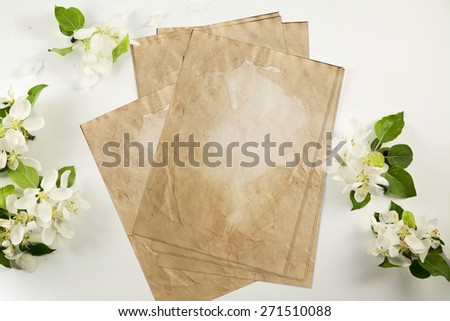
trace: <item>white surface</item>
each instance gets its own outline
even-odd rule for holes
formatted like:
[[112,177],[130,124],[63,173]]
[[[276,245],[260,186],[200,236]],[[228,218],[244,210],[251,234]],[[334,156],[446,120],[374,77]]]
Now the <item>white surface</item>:
[[[34,274],[0,268],[0,299],[37,300],[59,299],[76,300],[148,300],[152,296],[80,129],[80,124],[138,98],[130,54],[121,58],[110,75],[89,91],[77,91],[74,86],[80,71],[80,57],[76,54],[64,57],[45,52],[48,48],[65,46],[65,37],[59,33],[53,14],[53,5],[77,6],[85,13],[87,24],[103,21],[118,13],[130,13],[136,36],[151,35],[155,29],[141,27],[150,22],[152,14],[162,14],[161,27],[205,24],[276,11],[281,13],[284,21],[309,21],[311,58],[346,67],[346,72],[336,126],[337,132],[342,132],[351,117],[355,117],[370,123],[385,115],[405,110],[406,127],[398,142],[411,144],[416,156],[409,170],[414,176],[419,197],[398,202],[413,212],[439,218],[442,237],[450,243],[450,154],[449,149],[450,59],[450,1],[388,1],[335,1],[210,1],[206,11],[193,14],[187,14],[187,6],[196,1],[113,1],[109,0],[85,1],[0,1],[0,40],[0,87],[4,92],[8,84],[12,84],[17,93],[23,93],[36,83],[50,84],[39,100],[35,112],[45,117],[48,125],[38,133],[38,138],[31,146],[31,155],[39,159],[46,169],[75,163],[78,170],[78,187],[93,209],[75,219],[77,235],[68,248],[38,261],[40,265]],[[227,300],[308,300],[375,299],[379,300],[450,299],[450,286],[442,277],[425,280],[414,279],[406,269],[381,270],[377,266],[379,260],[366,254],[366,243],[370,236],[370,218],[373,211],[387,208],[389,199],[376,199],[366,208],[355,213],[350,213],[348,201],[341,195],[341,186],[328,180],[321,225],[313,288],[308,289],[258,282],[222,297]],[[45,57],[45,67],[39,75],[25,78],[19,71],[28,60]]]

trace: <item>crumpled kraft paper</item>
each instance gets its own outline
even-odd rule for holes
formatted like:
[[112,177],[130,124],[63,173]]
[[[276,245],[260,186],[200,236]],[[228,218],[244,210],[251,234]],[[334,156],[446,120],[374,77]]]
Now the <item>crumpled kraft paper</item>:
[[[118,109],[82,126],[91,149],[98,164],[121,218],[125,228],[128,234],[133,223],[135,210],[133,207],[139,203],[140,193],[135,188],[143,185],[139,183],[139,179],[146,178],[146,174],[141,173],[146,169],[116,168],[112,169],[100,166],[106,156],[102,154],[102,147],[104,143],[120,136],[125,132],[129,132],[132,139],[138,136],[144,122],[151,121],[152,129],[162,125],[158,120],[163,116],[165,107],[170,101],[172,88],[168,88],[156,94]],[[217,278],[186,272],[172,272],[156,268],[154,260],[156,254],[149,249],[150,240],[135,240],[140,238],[130,236],[132,242],[155,297],[162,300],[201,300],[214,298],[249,283],[249,281],[239,280],[228,280],[229,278]],[[185,49],[182,41],[172,41],[174,46],[169,45],[166,49],[170,52],[177,52],[176,48],[180,48],[180,61]],[[170,74],[180,63],[172,59],[172,63],[167,64],[169,68],[164,71]],[[181,282],[186,289],[181,291],[177,284],[183,277],[196,282]],[[131,163],[136,164],[136,155],[133,151],[130,155]],[[156,112],[157,116],[152,120],[145,116]],[[307,25],[303,23],[297,27],[307,30]],[[126,124],[127,130],[124,130],[123,126],[116,126],[119,124]],[[162,57],[167,57],[167,53],[161,52]],[[155,47],[147,52],[152,53]],[[154,105],[154,109],[147,107]],[[135,62],[139,59],[135,56]],[[270,46],[270,35],[268,43]],[[152,61],[152,57],[147,57]],[[155,141],[159,140],[155,136]]]
[[[321,187],[320,178],[321,169],[312,170],[301,166],[294,168],[270,168],[258,166],[244,173],[241,167],[211,169],[207,167],[180,169],[172,164],[173,155],[169,154],[169,167],[151,170],[134,229],[134,233],[243,265],[265,272],[305,280],[310,278],[313,263],[314,231],[317,215],[300,217],[309,197],[318,201]],[[194,30],[177,84],[177,89],[165,125],[160,142],[170,141],[172,135],[179,132],[184,140],[193,132],[201,142],[218,141],[225,144],[237,138],[242,141],[257,139],[258,134],[265,134],[264,129],[282,141],[293,141],[296,149],[311,141],[323,141],[327,120],[337,94],[343,69],[329,65],[291,56],[212,35]],[[318,186],[316,193],[308,197],[310,185]],[[187,160],[187,154],[179,153],[183,160]],[[226,54],[221,55],[225,48]]]
[[[303,286],[307,287],[311,286],[311,281],[314,264],[313,265],[314,256],[310,256],[311,263],[305,274],[302,278],[282,277],[269,273],[264,273],[241,266],[243,265],[234,264],[224,261],[212,260],[210,256],[199,254],[197,253],[193,256],[185,250],[158,242],[154,242],[151,247],[154,251],[159,253],[157,265],[161,267],[176,269],[182,268],[190,271],[203,272],[216,275],[230,276],[291,285]],[[315,177],[311,179],[321,179],[321,184],[313,183],[309,193],[313,194],[319,191],[320,198],[319,202],[315,201],[312,197],[308,198],[305,206],[303,210],[303,215],[308,219],[314,218],[314,225],[313,234],[310,238],[311,246],[313,253],[315,253],[317,243],[318,231],[319,226],[325,175],[322,171],[321,178]],[[335,117],[337,104],[339,97],[337,96],[334,102],[334,107],[332,113],[327,121],[327,131],[332,131]],[[342,73],[339,86],[340,88],[343,78]],[[323,152],[318,157],[324,157]]]
[[[137,40],[140,45],[132,47],[132,52],[136,82],[139,98],[150,93],[163,88],[176,82],[182,61],[180,58],[185,52],[192,28],[160,28],[158,31],[158,36],[153,36],[142,38]],[[281,19],[278,13],[268,14],[226,22],[209,26],[196,27],[196,28],[234,39],[260,45],[266,47],[286,51],[283,29],[281,23]]]

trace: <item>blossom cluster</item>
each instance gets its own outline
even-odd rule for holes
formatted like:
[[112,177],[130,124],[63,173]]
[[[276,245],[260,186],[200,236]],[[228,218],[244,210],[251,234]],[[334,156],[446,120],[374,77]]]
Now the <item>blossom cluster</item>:
[[392,141],[400,134],[404,125],[402,112],[382,118],[376,123],[373,130],[365,128],[361,123],[353,119],[350,124],[348,133],[337,140],[333,140],[334,148],[340,144],[339,157],[333,158],[331,166],[327,167],[327,172],[331,174],[333,180],[344,183],[343,193],[349,195],[354,209],[360,209],[369,203],[372,195],[380,196],[387,192],[392,195],[402,198],[412,197],[416,195],[414,183],[411,176],[405,169],[412,161],[413,154],[409,146],[403,144],[399,144],[388,147],[383,147],[383,143]]
[[35,137],[31,134],[44,126],[45,122],[42,117],[30,116],[32,106],[30,101],[24,97],[14,98],[14,92],[10,89],[8,92],[8,97],[0,97],[0,116],[2,117],[0,127],[0,170],[4,170],[8,168],[14,170],[18,167],[19,161],[28,166],[41,170],[41,164],[35,159],[21,156],[28,152],[28,140]]
[[400,206],[392,202],[390,210],[382,213],[376,213],[372,219],[372,231],[375,237],[370,243],[368,247],[368,253],[372,255],[382,257],[383,261],[379,267],[409,267],[412,274],[417,277],[424,278],[433,275],[441,275],[445,277],[450,281],[450,269],[448,263],[444,257],[450,260],[450,247],[445,246],[437,227],[438,223],[437,219],[428,220],[424,217],[417,223],[413,213],[408,211],[404,211]]
[[89,208],[89,204],[80,198],[78,194],[72,188],[75,181],[76,174],[74,166],[63,167],[59,170],[54,169],[47,172],[44,176],[40,176],[41,165],[35,160],[22,155],[28,151],[28,141],[35,138],[31,133],[44,126],[44,118],[30,116],[32,108],[37,98],[46,85],[38,85],[29,90],[27,97],[14,99],[14,93],[10,90],[7,98],[0,98],[1,109],[0,164],[1,172],[6,173],[13,184],[9,184],[0,188],[0,264],[6,267],[19,268],[29,272],[34,271],[37,265],[34,256],[39,256],[51,253],[57,248],[66,246],[69,239],[73,238],[74,232],[70,226],[70,219],[78,213]]
[[83,76],[80,84],[82,88],[87,88],[93,86],[99,81],[100,77],[108,73],[118,58],[129,50],[130,44],[138,45],[135,41],[131,40],[129,34],[124,28],[124,21],[119,17],[112,19],[108,23],[95,25],[88,28],[84,28],[84,16],[79,9],[72,7],[67,8],[59,7],[55,7],[55,16],[59,24],[60,31],[65,35],[70,37],[71,45],[65,48],[55,48],[48,50],[57,53],[63,56],[72,52],[75,46],[81,44],[83,49],[83,54],[82,58],[83,66]]
[[369,194],[379,196],[385,193],[382,186],[388,186],[389,182],[382,175],[388,171],[388,165],[384,162],[384,158],[377,152],[372,151],[370,147],[370,138],[372,131],[364,128],[362,124],[353,118],[350,123],[349,130],[339,141],[345,142],[339,153],[340,159],[333,159],[332,165],[328,170],[333,180],[340,181],[344,183],[343,193],[348,194],[353,191],[355,200],[360,203],[367,198]]

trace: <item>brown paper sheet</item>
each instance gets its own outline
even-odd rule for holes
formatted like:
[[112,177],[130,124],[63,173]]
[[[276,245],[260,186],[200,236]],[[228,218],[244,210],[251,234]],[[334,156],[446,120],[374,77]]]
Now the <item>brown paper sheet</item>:
[[[106,168],[100,165],[105,159],[102,150],[104,143],[108,141],[120,140],[124,132],[130,133],[131,141],[138,137],[144,122],[151,122],[152,128],[160,128],[165,106],[170,102],[171,94],[171,89],[165,89],[160,92],[125,106],[85,124],[82,127],[91,149],[126,230],[129,235],[134,219],[134,214],[140,198],[139,187],[143,187],[142,179],[146,180],[145,169],[127,168]],[[249,281],[212,277],[208,281],[204,276],[193,273],[180,271],[176,273],[157,268],[153,259],[157,255],[149,249],[149,241],[130,236],[131,240],[155,297],[162,300],[181,300],[190,299],[205,300],[219,296],[249,283]],[[159,77],[163,81],[158,81],[147,88],[158,88],[172,81],[169,76],[177,75],[182,55],[186,47],[187,39],[173,34],[168,37],[150,37],[137,48],[143,50],[138,53],[134,49],[134,56],[135,66],[146,61],[150,61],[156,66],[162,66],[161,59],[155,64],[153,57],[166,57],[165,69],[161,69],[155,78]],[[182,281],[184,291],[177,286],[177,282],[184,278],[195,280],[194,284],[188,285]],[[132,167],[137,165],[138,159],[132,149],[130,156]],[[267,46],[277,42],[267,36]],[[155,113],[158,117],[143,117]],[[163,39],[171,39],[170,44]],[[305,24],[297,26],[304,29]],[[162,41],[164,48],[159,49]],[[157,137],[153,137],[153,141],[158,141]],[[178,55],[179,60],[174,59]]]
[[[182,57],[186,49],[192,28],[163,28],[158,30],[158,36],[154,36],[138,39],[140,46],[132,46],[132,52],[136,82],[139,97],[141,97],[175,83],[182,63]],[[269,48],[286,51],[283,29],[281,23],[281,19],[278,13],[268,14],[221,23],[208,26],[195,27],[218,35],[227,37],[241,41],[253,43]],[[148,50],[150,46],[152,50]]]
[[[181,171],[170,163],[172,159],[171,154],[168,168],[154,169],[150,172],[148,183],[134,231],[138,234],[206,254],[280,276],[310,280],[312,274],[307,272],[312,264],[313,250],[311,241],[317,216],[302,218],[292,213],[292,207],[302,212],[306,203],[292,199],[292,195],[305,195],[301,199],[312,198],[319,201],[321,170],[276,168],[242,178],[242,173],[224,170],[215,171],[185,168]],[[214,104],[230,105],[234,110],[233,99],[242,99],[239,95],[250,90],[233,93],[233,98],[223,96],[222,89],[215,93],[214,88],[226,88],[236,90],[232,82],[251,79],[259,85],[268,87],[270,95],[276,95],[279,103],[292,107],[280,117],[293,130],[289,135],[301,133],[294,142],[298,147],[309,141],[322,141],[327,118],[333,101],[336,97],[342,72],[340,68],[295,57],[199,32],[194,32],[183,65],[185,72],[179,77],[176,94],[165,125],[161,141],[169,140],[175,129],[185,135],[191,130],[197,133],[215,132],[215,138],[220,139],[223,132],[214,127],[202,128],[202,124],[221,126],[220,121],[229,117],[229,110],[216,110]],[[250,122],[255,115],[248,105],[247,112],[238,111],[238,117]],[[231,176],[232,189],[223,184],[213,185],[225,175]],[[310,183],[317,186],[315,194],[307,198]],[[197,105],[189,105],[190,95],[195,95],[195,102],[202,101]],[[209,87],[208,97],[202,97],[202,90]],[[192,201],[197,194],[210,196]],[[197,77],[195,84],[191,85],[190,75]],[[292,119],[303,121],[303,124],[293,124]],[[207,113],[199,113],[204,103]],[[250,194],[244,198],[235,191]],[[243,97],[260,102],[258,97]],[[252,203],[246,203],[247,197],[253,198]],[[226,47],[226,55],[218,54]],[[228,83],[222,84],[219,80],[227,79]],[[273,111],[280,116],[282,109]],[[194,86],[199,83],[203,82],[200,89]],[[178,235],[175,240],[168,235]],[[245,206],[245,215],[240,211]],[[281,123],[271,129],[280,128]],[[286,179],[291,181],[284,187]],[[303,228],[306,234],[299,233]],[[274,117],[269,109],[268,115]]]
[[309,58],[309,33],[308,22],[283,22],[282,26],[283,28],[285,43],[288,54]]
[[[164,268],[178,269],[181,267],[186,270],[206,273],[216,275],[230,276],[290,285],[305,286],[310,287],[310,278],[305,278],[305,280],[281,277],[266,273],[262,273],[256,270],[252,270],[237,264],[231,264],[225,261],[212,260],[210,256],[198,254],[192,256],[185,250],[158,242],[154,242],[151,247],[154,251],[159,253],[157,265]],[[315,254],[317,243],[318,233],[322,205],[325,175],[322,171],[322,184],[313,184],[310,194],[314,194],[319,187],[320,202],[314,202],[313,198],[308,198],[304,211],[307,216],[315,213],[314,234],[310,239],[312,251]],[[332,131],[336,114],[339,96],[337,96],[334,103],[333,109],[327,122],[326,131]],[[313,272],[314,265],[312,261],[308,270],[307,269],[306,275]],[[341,87],[343,78],[343,73],[341,76],[339,87]],[[324,157],[322,153],[319,157]],[[314,261],[314,256],[310,258]]]

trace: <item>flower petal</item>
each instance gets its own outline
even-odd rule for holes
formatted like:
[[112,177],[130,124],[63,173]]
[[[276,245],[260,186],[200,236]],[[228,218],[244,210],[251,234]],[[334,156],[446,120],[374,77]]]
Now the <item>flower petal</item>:
[[2,119],[2,126],[5,128],[11,128],[12,126],[13,117],[9,114],[7,116]]
[[42,230],[42,239],[43,243],[49,246],[52,245],[55,239],[56,235],[56,229],[52,226],[48,227],[50,228],[46,228]]
[[14,225],[11,231],[11,243],[14,245],[18,245],[22,242],[25,232],[25,228],[23,225],[19,224],[15,225]]
[[68,222],[64,221],[60,222],[56,221],[55,224],[55,226],[57,230],[61,235],[63,237],[67,239],[71,239],[75,234],[75,233],[70,227]]
[[15,102],[11,108],[9,113],[14,119],[19,120],[23,120],[29,116],[31,111],[31,105],[29,101],[27,99],[23,98],[18,98]]
[[0,169],[1,169],[5,168],[7,161],[7,155],[5,151],[2,151],[2,153],[0,153]]
[[50,204],[46,201],[40,201],[42,202],[37,205],[37,213],[39,217],[43,222],[47,222],[51,220],[52,216],[52,208]]
[[60,179],[60,187],[63,188],[67,188],[68,186],[68,179],[71,172],[70,170],[67,170],[63,172]]
[[50,191],[54,188],[56,187],[56,182],[58,177],[58,173],[56,169],[52,169],[45,175],[44,176],[40,185],[43,188],[45,192],[49,192]]
[[45,126],[45,121],[43,117],[28,117],[27,120],[26,118],[22,124],[22,125],[26,130],[31,132],[34,131],[38,130]]
[[73,193],[73,191],[69,188],[58,188],[56,189],[55,189],[48,195],[50,199],[57,201],[62,201],[67,199],[71,197]]
[[35,168],[36,170],[41,171],[42,168],[41,167],[40,162],[33,158],[25,157],[20,157],[20,159],[24,165]]
[[89,28],[84,28],[74,31],[73,37],[80,40],[90,38],[95,31],[96,31],[96,27],[91,27]]
[[16,207],[18,209],[27,209],[27,210],[35,206],[37,201],[35,196],[30,194],[25,194],[24,196],[18,199],[14,202],[14,207]]
[[411,261],[407,258],[402,255],[400,255],[394,258],[388,257],[389,262],[394,265],[398,266],[407,267],[411,265]]
[[34,272],[37,266],[37,262],[36,261],[32,255],[28,253],[22,253],[15,261],[16,264],[22,269],[27,272]]
[[367,192],[363,192],[361,189],[357,189],[355,192],[354,196],[356,201],[359,203],[363,202],[365,199],[367,195]]
[[413,235],[407,235],[404,240],[410,249],[414,254],[419,254],[427,250],[423,243],[423,242]]
[[11,160],[8,164],[8,168],[12,170],[16,170],[18,167],[19,163],[17,159],[18,158],[14,158],[12,162]]
[[5,201],[6,205],[7,211],[12,214],[17,214],[17,209],[14,204],[17,200],[17,196],[13,194],[11,194],[7,196]]

